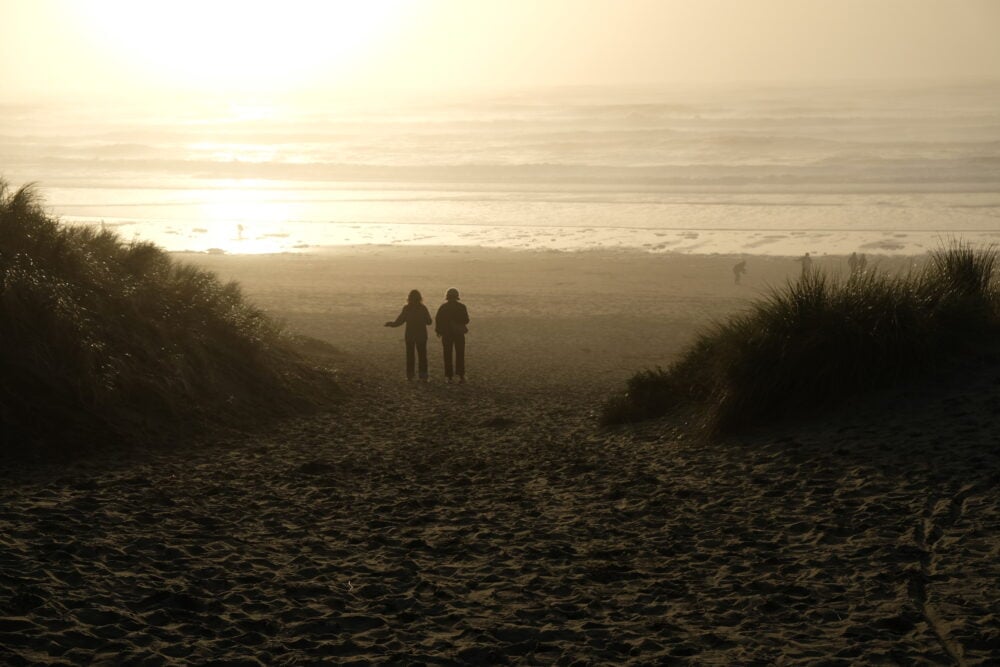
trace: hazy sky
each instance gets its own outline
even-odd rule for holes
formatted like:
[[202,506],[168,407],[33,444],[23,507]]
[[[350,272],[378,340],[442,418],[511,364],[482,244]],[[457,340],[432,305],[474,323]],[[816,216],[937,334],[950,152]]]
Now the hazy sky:
[[290,91],[375,92],[453,89],[504,89],[544,85],[671,83],[789,82],[819,84],[859,80],[955,80],[1000,79],[1000,0],[418,0],[298,1],[211,0],[0,0],[0,60],[3,70],[0,98],[9,101],[47,95],[138,94],[145,91],[250,92],[265,95]]

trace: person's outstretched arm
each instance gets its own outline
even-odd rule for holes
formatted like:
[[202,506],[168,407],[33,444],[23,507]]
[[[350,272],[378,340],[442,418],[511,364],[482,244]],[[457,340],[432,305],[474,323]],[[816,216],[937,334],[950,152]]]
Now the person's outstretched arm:
[[398,327],[402,325],[405,321],[405,317],[406,311],[404,306],[399,316],[398,316],[395,321],[388,321],[383,325],[386,327]]

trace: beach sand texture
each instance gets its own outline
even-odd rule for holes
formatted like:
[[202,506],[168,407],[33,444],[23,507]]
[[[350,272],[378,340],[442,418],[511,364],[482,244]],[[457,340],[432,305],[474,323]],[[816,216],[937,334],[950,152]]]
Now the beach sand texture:
[[[661,422],[603,431],[595,423],[600,402],[636,369],[669,362],[697,328],[746,304],[767,282],[778,283],[798,268],[790,258],[751,259],[744,286],[732,284],[732,257],[660,257],[623,253],[571,254],[375,247],[319,256],[197,257],[197,261],[241,282],[253,300],[300,331],[337,345],[347,400],[333,413],[286,422],[265,433],[178,444],[176,450],[119,452],[56,466],[7,469],[0,491],[0,662],[7,664],[317,664],[817,664],[995,665],[1000,657],[1000,449],[1000,378],[984,372],[964,382],[876,397],[826,417],[711,442],[699,441],[681,425]],[[437,343],[431,340],[431,383],[405,382],[401,331],[380,327],[397,314],[409,289],[421,288],[432,313],[451,284],[461,289],[471,315],[467,385],[444,385]]]

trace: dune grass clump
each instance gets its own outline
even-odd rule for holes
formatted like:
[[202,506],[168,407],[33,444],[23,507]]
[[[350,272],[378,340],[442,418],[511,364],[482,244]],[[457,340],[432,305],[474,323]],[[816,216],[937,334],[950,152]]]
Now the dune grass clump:
[[872,270],[843,279],[813,271],[775,291],[745,311],[701,333],[680,359],[666,370],[644,371],[630,379],[626,392],[606,403],[602,419],[606,424],[636,421],[684,408],[699,413],[710,430],[728,431],[774,419],[813,412],[866,391],[891,386],[940,369],[957,359],[993,346],[1000,329],[1000,298],[994,274],[998,254],[995,248],[979,249],[957,243],[933,254],[921,270],[895,276]]
[[166,252],[147,242],[124,242],[112,231],[65,225],[45,215],[31,186],[13,191],[0,181],[0,423],[3,449],[31,449],[57,444],[64,448],[104,441],[164,437],[197,431],[212,424],[239,424],[319,406],[337,393],[331,374],[315,367],[291,350],[290,340],[270,318],[245,300],[237,283],[222,284],[214,274],[173,260]]

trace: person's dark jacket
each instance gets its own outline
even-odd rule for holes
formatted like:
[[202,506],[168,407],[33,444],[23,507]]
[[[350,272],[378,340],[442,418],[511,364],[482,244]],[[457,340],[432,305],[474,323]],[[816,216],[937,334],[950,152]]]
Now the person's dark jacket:
[[395,321],[388,326],[397,327],[405,323],[406,327],[405,332],[405,338],[408,340],[421,341],[426,341],[428,337],[426,326],[432,324],[432,320],[428,310],[425,305],[419,303],[417,304],[408,304],[404,305],[400,314]]
[[470,322],[466,306],[462,303],[456,300],[450,300],[442,304],[438,309],[435,321],[435,331],[439,334],[446,337],[452,337],[464,335],[468,330],[466,325]]

